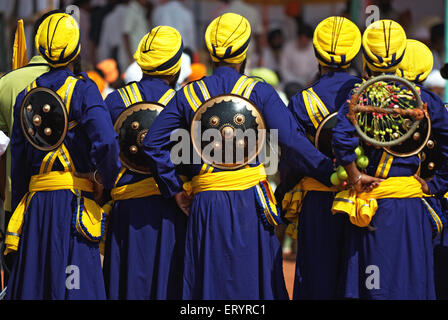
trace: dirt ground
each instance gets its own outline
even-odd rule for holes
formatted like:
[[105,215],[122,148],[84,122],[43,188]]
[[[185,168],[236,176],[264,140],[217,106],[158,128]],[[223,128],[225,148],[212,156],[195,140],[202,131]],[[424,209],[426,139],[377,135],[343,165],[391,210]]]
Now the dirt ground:
[[286,284],[287,289],[289,294],[289,297],[292,301],[293,286],[294,282],[295,262],[296,259],[295,254],[290,253],[292,254],[284,254],[283,257],[283,266],[284,276]]

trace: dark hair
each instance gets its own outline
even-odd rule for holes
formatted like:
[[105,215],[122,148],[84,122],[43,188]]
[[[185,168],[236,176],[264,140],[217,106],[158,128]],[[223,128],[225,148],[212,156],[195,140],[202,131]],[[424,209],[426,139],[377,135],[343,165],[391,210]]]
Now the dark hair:
[[271,43],[273,39],[277,36],[282,36],[283,38],[283,31],[281,29],[277,28],[270,30],[267,37],[268,37],[268,42]]
[[49,11],[44,14],[39,18],[38,18],[34,24],[34,37],[36,36],[38,29],[42,22],[49,16],[53,14],[60,13],[65,13],[65,11],[63,10],[59,10],[53,10]]
[[309,38],[312,39],[313,37],[313,29],[310,25],[303,23],[299,25],[298,24],[298,28],[297,35],[299,36],[304,35]]
[[288,100],[290,100],[294,95],[303,90],[303,86],[300,83],[293,81],[289,82],[287,82],[284,87],[284,91],[286,95]]
[[442,23],[438,23],[440,24],[433,25],[430,29],[430,41],[433,42],[437,42],[437,40],[445,38],[444,37],[444,24]]

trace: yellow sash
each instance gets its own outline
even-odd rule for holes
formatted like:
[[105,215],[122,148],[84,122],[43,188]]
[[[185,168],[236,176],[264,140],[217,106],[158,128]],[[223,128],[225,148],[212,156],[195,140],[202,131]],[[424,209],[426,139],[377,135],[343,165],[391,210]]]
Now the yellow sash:
[[189,194],[193,193],[194,194],[205,191],[235,191],[248,189],[258,184],[259,182],[268,180],[263,164],[258,166],[232,171],[225,171],[210,173],[206,173],[193,177],[192,181],[184,183],[184,188]]
[[225,171],[201,174],[193,177],[192,181],[185,182],[183,186],[188,194],[195,194],[206,191],[240,191],[249,189],[255,186],[255,194],[259,205],[263,213],[262,216],[269,224],[275,226],[279,224],[281,220],[276,205],[275,197],[270,185],[267,180],[267,177],[264,166],[265,165],[261,164],[256,167],[248,167],[243,169],[232,171]]
[[156,182],[154,178],[150,177],[142,180],[138,182],[117,187],[113,188],[111,192],[112,201],[131,199],[136,198],[140,198],[155,195],[161,195],[160,191]]
[[293,239],[297,239],[299,213],[300,213],[303,201],[308,191],[333,192],[337,192],[341,189],[335,186],[331,187],[328,187],[316,180],[310,177],[304,177],[293,189],[285,194],[282,201],[282,208],[285,212],[285,217],[290,223],[287,228],[285,232]]
[[391,177],[381,182],[379,186],[368,193],[358,193],[353,190],[345,190],[338,193],[335,197],[332,208],[333,214],[341,212],[348,214],[351,223],[360,227],[365,227],[369,225],[378,208],[377,199],[394,198],[421,198],[430,195],[425,195],[422,190],[421,185],[414,177]]
[[[29,185],[29,192],[25,194],[14,212],[11,218],[7,228],[5,243],[6,244],[5,255],[13,251],[17,251],[23,225],[25,213],[32,198],[36,192],[42,191],[69,190],[76,194],[79,190],[88,192],[92,192],[93,188],[92,183],[87,179],[77,178],[70,172],[53,171],[48,173],[36,175],[32,176]],[[96,217],[100,212],[96,212],[99,208],[99,206],[95,206],[98,208],[91,207],[93,201],[89,199],[84,199],[85,205],[94,210],[94,212],[90,212]]]

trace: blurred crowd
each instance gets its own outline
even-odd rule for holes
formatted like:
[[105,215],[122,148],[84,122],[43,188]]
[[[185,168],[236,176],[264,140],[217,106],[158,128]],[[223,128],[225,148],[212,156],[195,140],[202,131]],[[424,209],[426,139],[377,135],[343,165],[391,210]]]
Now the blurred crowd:
[[[315,58],[312,40],[314,26],[307,23],[304,18],[306,11],[299,1],[287,1],[283,9],[283,19],[281,23],[269,21],[268,6],[251,4],[240,0],[217,0],[214,12],[201,12],[195,9],[200,1],[164,0],[0,0],[0,74],[10,70],[13,39],[17,18],[23,18],[25,26],[29,58],[36,54],[32,40],[33,23],[42,13],[54,9],[77,10],[81,30],[82,56],[82,67],[97,84],[104,97],[113,90],[127,83],[141,79],[141,71],[134,61],[133,54],[141,38],[153,27],[159,25],[169,25],[179,30],[183,39],[185,50],[182,61],[182,73],[177,86],[200,78],[210,72],[210,60],[200,36],[202,31],[198,15],[209,15],[209,20],[225,12],[235,12],[244,16],[251,22],[253,39],[246,70],[247,74],[260,77],[278,89],[280,95],[286,104],[289,97],[314,82],[318,74],[318,65]],[[436,16],[427,16],[418,21],[409,10],[398,12],[392,5],[394,1],[382,0],[368,1],[380,8],[381,19],[393,19],[402,25],[409,37],[424,42],[433,51],[434,61],[434,70],[424,84],[443,97],[445,79],[439,74],[444,62],[444,25],[442,19]],[[362,62],[360,57],[352,65],[350,73],[361,76]],[[344,9],[338,14],[349,18],[351,11],[349,0]]]

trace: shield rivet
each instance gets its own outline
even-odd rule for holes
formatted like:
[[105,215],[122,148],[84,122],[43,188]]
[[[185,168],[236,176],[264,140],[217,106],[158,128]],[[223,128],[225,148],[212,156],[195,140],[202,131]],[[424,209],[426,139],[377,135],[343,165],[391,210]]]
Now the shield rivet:
[[133,145],[129,148],[129,150],[132,154],[136,154],[138,151],[138,150],[137,146]]
[[131,127],[132,129],[137,130],[139,127],[139,122],[135,121],[131,123]]
[[240,125],[242,125],[244,123],[245,119],[244,115],[240,114],[236,114],[234,118],[234,120],[235,124]]
[[225,139],[231,139],[233,136],[234,131],[232,127],[228,126],[226,126],[221,130],[223,131],[221,131],[224,138]]
[[429,149],[433,149],[435,144],[434,145],[434,141],[430,140],[428,140],[427,145],[427,146]]
[[34,135],[34,130],[32,128],[28,128],[28,134],[30,135]]
[[34,109],[32,109],[32,105],[30,103],[26,108],[28,112],[30,112]]
[[45,128],[44,131],[45,135],[49,136],[53,133],[52,132],[51,128]]
[[213,126],[217,126],[219,123],[219,118],[216,116],[212,116],[210,119],[210,125]]
[[47,113],[51,110],[51,106],[49,104],[45,104],[43,107],[43,111],[46,113]]
[[415,132],[413,135],[413,140],[416,141],[420,140],[420,138],[421,136],[419,132]]
[[429,170],[433,170],[435,167],[435,166],[434,162],[429,162],[427,167],[428,167]]
[[39,115],[35,115],[33,118],[33,122],[35,126],[40,126],[42,122],[42,120],[40,116]]

